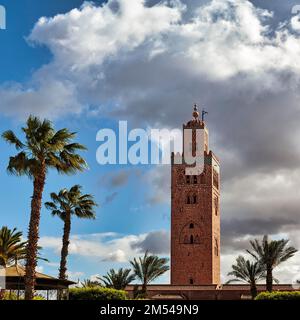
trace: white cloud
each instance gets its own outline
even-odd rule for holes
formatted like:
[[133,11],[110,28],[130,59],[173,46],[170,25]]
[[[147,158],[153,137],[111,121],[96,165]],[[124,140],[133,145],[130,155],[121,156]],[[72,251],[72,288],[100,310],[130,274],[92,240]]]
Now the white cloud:
[[26,118],[29,114],[35,114],[43,117],[47,117],[52,113],[51,118],[57,118],[62,115],[70,113],[77,114],[83,110],[83,105],[78,102],[76,96],[76,91],[74,86],[71,82],[63,80],[57,80],[48,76],[46,79],[38,78],[35,84],[32,83],[23,85],[19,84],[7,85],[0,87],[1,105],[0,109],[5,115],[22,119]]
[[[160,237],[161,243],[159,244],[149,240],[149,235],[151,239],[155,236],[155,232],[137,235],[126,235],[124,236],[113,233],[79,235],[78,234],[71,237],[69,248],[69,253],[72,255],[77,255],[84,258],[95,259],[99,261],[126,262],[136,256],[141,255],[140,249],[145,247],[145,241],[148,243],[147,248],[154,253],[160,251],[158,247],[160,245],[163,249],[167,245],[163,242],[168,242],[169,240],[167,233],[158,231],[157,232]],[[61,238],[57,237],[52,237],[42,236],[39,241],[39,245],[46,249],[52,249],[58,255],[60,255],[61,245]],[[162,251],[167,254],[166,250]],[[108,234],[110,238],[106,238]]]
[[300,18],[299,14],[294,16],[291,19],[291,26],[293,30],[294,28],[294,30],[299,32],[300,30]]
[[[152,7],[147,7],[144,0],[119,0],[117,1],[110,1],[100,7],[96,7],[91,3],[87,2],[79,9],[74,9],[67,13],[58,15],[52,18],[40,18],[29,37],[30,41],[48,46],[55,56],[56,62],[75,70],[101,64],[107,57],[112,58],[122,50],[126,52],[133,50],[143,43],[147,39],[152,37],[156,38],[161,33],[170,29],[172,25],[180,20],[181,14],[181,6],[169,7],[164,2]],[[117,10],[112,9],[113,2],[119,6]]]
[[[290,33],[287,28],[278,30],[273,38],[269,34],[269,28],[266,20],[272,18],[272,13],[254,6],[251,2],[244,0],[213,0],[207,4],[201,5],[195,10],[191,20],[185,22],[181,15],[185,8],[178,2],[174,2],[171,8],[166,1],[152,7],[146,7],[144,0],[119,1],[110,1],[99,8],[87,2],[81,9],[74,9],[68,13],[58,15],[52,18],[40,18],[29,37],[30,42],[46,45],[54,55],[54,63],[62,68],[71,72],[102,64],[106,58],[113,59],[114,63],[118,63],[118,59],[129,57],[133,51],[143,52],[145,48],[141,44],[147,44],[147,51],[152,57],[163,53],[172,58],[183,59],[188,71],[203,72],[212,77],[228,78],[240,72],[261,73],[274,68],[279,69],[292,68],[299,73],[300,63],[299,54],[300,46],[298,37]],[[113,10],[111,6],[112,2],[118,3],[118,10]],[[105,76],[100,72],[99,77]]]
[[45,265],[50,267],[57,268],[61,265],[60,264],[59,262],[44,262]]
[[[255,87],[256,91],[281,89],[290,83],[281,78],[279,72],[287,72],[298,78],[300,69],[300,46],[299,35],[291,32],[288,24],[271,31],[268,23],[273,17],[269,11],[257,8],[251,2],[244,0],[213,0],[204,4],[200,1],[184,6],[185,1],[165,1],[152,6],[147,6],[144,0],[111,0],[101,6],[86,2],[81,8],[49,18],[43,17],[37,22],[28,38],[31,43],[48,46],[54,56],[52,62],[35,72],[31,81],[24,85],[6,85],[1,87],[0,91],[2,99],[1,110],[4,114],[11,116],[23,116],[33,113],[53,118],[86,111],[89,105],[95,105],[103,111],[106,104],[116,104],[124,111],[137,104],[141,99],[148,102],[163,94],[165,90],[173,92],[172,85],[186,88],[186,100],[189,93],[189,88],[202,81],[223,81],[244,74],[242,85]],[[162,119],[166,116],[160,107]],[[291,24],[295,26],[295,16]],[[134,117],[139,117],[139,110]]]
[[36,269],[37,272],[42,273],[44,272],[44,267],[42,266],[37,266]]
[[90,276],[90,280],[94,282],[99,282],[99,279],[98,278],[102,276],[99,274],[95,274]]
[[78,271],[67,271],[68,280],[69,279],[71,279],[76,280],[82,278],[85,274],[84,272]]

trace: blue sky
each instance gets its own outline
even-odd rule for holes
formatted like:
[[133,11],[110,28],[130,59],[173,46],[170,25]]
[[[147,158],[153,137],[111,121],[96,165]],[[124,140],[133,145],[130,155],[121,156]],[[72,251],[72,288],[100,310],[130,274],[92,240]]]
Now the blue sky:
[[[74,218],[72,226],[72,234],[80,235],[113,232],[118,233],[120,237],[130,234],[142,234],[150,231],[163,229],[168,227],[168,219],[164,217],[170,213],[167,205],[146,206],[147,189],[139,177],[129,178],[127,186],[114,187],[102,184],[102,178],[107,174],[118,174],[124,170],[131,170],[125,166],[100,166],[96,161],[96,150],[99,144],[96,140],[96,133],[100,128],[116,128],[115,122],[108,119],[85,117],[84,114],[79,117],[70,116],[62,120],[55,120],[56,128],[67,127],[71,130],[78,132],[77,140],[87,146],[88,150],[84,155],[89,165],[89,170],[72,177],[59,176],[54,172],[50,172],[48,177],[44,195],[45,202],[49,199],[49,193],[78,183],[82,185],[84,192],[93,194],[99,206],[97,210],[97,219],[93,221],[80,221]],[[22,82],[27,80],[36,69],[49,62],[52,58],[50,51],[44,47],[28,45],[26,39],[34,25],[41,16],[51,16],[68,11],[81,5],[83,1],[45,1],[26,0],[22,1],[0,1],[7,9],[7,30],[0,32],[1,51],[0,56],[0,83],[4,84],[8,82]],[[7,174],[5,170],[9,156],[15,153],[14,149],[1,140],[0,144],[1,154],[0,162],[1,198],[2,205],[1,214],[1,225],[7,225],[12,228],[16,227],[26,234],[29,216],[30,197],[32,192],[32,182],[26,177],[15,177]],[[107,263],[101,262],[101,257],[95,258],[83,258],[72,254],[69,259],[69,269],[72,275],[84,278],[94,274],[103,274],[111,267],[115,267],[113,262]],[[59,219],[52,217],[48,211],[43,208],[40,229],[40,236],[61,237],[62,223]],[[0,123],[1,131],[11,129],[17,132],[22,136],[20,131],[21,121],[1,116]],[[48,248],[42,252],[52,263],[57,263],[60,257]],[[53,275],[57,274],[57,266],[41,263],[42,270]],[[113,202],[105,204],[106,197],[118,192]],[[141,172],[148,171],[147,167],[140,167]],[[123,266],[127,264],[119,263]]]
[[[51,119],[57,128],[66,127],[78,133],[77,140],[89,147],[85,155],[90,167],[86,172],[69,177],[59,176],[54,172],[49,172],[43,200],[49,200],[48,193],[80,183],[85,193],[92,193],[99,204],[96,221],[73,220],[69,264],[70,278],[88,278],[92,275],[105,273],[109,268],[129,265],[125,262],[147,248],[164,256],[169,255],[170,181],[170,168],[166,166],[100,166],[96,161],[96,132],[102,128],[116,129],[119,120],[127,120],[129,128],[177,128],[191,118],[192,105],[196,102],[208,110],[207,123],[210,130],[210,147],[221,160],[221,220],[222,224],[221,265],[223,280],[237,255],[244,254],[250,239],[267,233],[275,237],[288,237],[294,246],[300,247],[299,229],[300,225],[299,212],[300,150],[299,146],[300,16],[291,13],[298,1],[262,0],[185,0],[174,2],[161,2],[157,0],[118,0],[86,2],[74,0],[0,0],[7,10],[7,30],[0,30],[0,132],[10,128],[18,133],[27,116],[33,114]],[[0,156],[1,206],[0,225],[19,228],[26,236],[32,184],[26,177],[19,178],[8,175],[6,169],[8,158],[16,152],[0,139]],[[43,208],[40,228],[41,244],[50,264],[40,263],[40,270],[53,275],[57,274],[62,227],[62,223]],[[278,271],[277,277],[285,283],[300,274],[300,258],[298,254]],[[168,275],[159,281],[168,281]]]

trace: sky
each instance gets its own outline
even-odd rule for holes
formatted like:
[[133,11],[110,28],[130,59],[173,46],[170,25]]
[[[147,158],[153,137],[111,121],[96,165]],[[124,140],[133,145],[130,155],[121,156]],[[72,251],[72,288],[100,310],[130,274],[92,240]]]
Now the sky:
[[[274,238],[289,238],[296,248],[300,248],[299,183],[300,179],[299,116],[300,56],[300,15],[291,13],[293,6],[300,4],[296,1],[262,0],[209,0],[144,1],[140,0],[80,1],[0,0],[0,4],[6,7],[7,30],[0,30],[0,131],[11,129],[19,133],[28,115],[32,114],[52,120],[56,128],[66,127],[78,133],[77,140],[89,147],[85,155],[90,170],[70,177],[59,176],[50,171],[42,200],[47,201],[51,192],[80,183],[85,193],[92,193],[99,204],[96,221],[73,219],[69,261],[69,278],[76,280],[103,275],[111,268],[128,267],[128,261],[148,249],[153,253],[169,257],[170,202],[170,167],[150,165],[99,165],[96,160],[96,151],[99,145],[95,137],[100,128],[117,129],[119,120],[127,120],[129,128],[178,128],[191,118],[192,104],[196,102],[208,110],[207,124],[210,131],[210,147],[221,161],[221,265],[223,282],[236,257],[249,248],[249,240],[267,234]],[[26,234],[29,217],[32,182],[26,177],[16,177],[6,174],[8,158],[16,152],[1,139],[0,144],[1,213],[0,224],[18,228]],[[40,229],[40,244],[49,263],[39,262],[39,270],[52,275],[57,275],[63,223],[43,208]],[[283,282],[290,283],[300,276],[300,254],[278,268],[275,275]],[[159,282],[169,282],[167,273]]]

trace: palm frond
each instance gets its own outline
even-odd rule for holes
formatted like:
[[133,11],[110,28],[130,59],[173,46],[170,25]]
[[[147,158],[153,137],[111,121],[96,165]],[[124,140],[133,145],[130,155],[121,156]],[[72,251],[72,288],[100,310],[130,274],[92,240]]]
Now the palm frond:
[[154,255],[150,255],[148,251],[147,250],[143,257],[139,257],[139,259],[134,258],[134,260],[130,261],[130,263],[133,267],[134,275],[145,285],[153,281],[164,273],[169,270],[169,266],[167,265],[168,259],[164,258],[158,258],[160,257]]
[[2,138],[7,142],[15,146],[18,151],[24,147],[24,144],[20,141],[12,130],[7,130],[9,131],[5,131],[2,135]]

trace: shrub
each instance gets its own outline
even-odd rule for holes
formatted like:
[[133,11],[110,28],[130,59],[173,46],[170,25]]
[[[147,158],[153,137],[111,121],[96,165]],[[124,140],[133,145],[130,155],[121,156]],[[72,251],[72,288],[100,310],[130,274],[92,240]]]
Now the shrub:
[[2,293],[2,295],[1,299],[4,300],[18,300],[17,294],[14,292],[4,291],[6,292]]
[[46,298],[42,296],[38,295],[36,296],[34,296],[33,300],[46,300]]
[[92,287],[90,288],[74,288],[70,289],[69,295],[69,299],[72,300],[126,300],[127,298],[127,294],[125,291],[112,289],[110,288],[96,287]]
[[278,292],[280,291],[276,291],[272,292],[263,292],[258,295],[255,299],[256,300],[300,300],[300,291],[292,291],[290,292],[286,291]]
[[[18,298],[16,291],[10,291],[12,292],[6,291],[5,292],[1,292],[1,295],[0,300],[24,300],[24,297],[21,293]],[[35,295],[33,299],[34,300],[46,300],[45,297],[44,297],[40,295]]]

